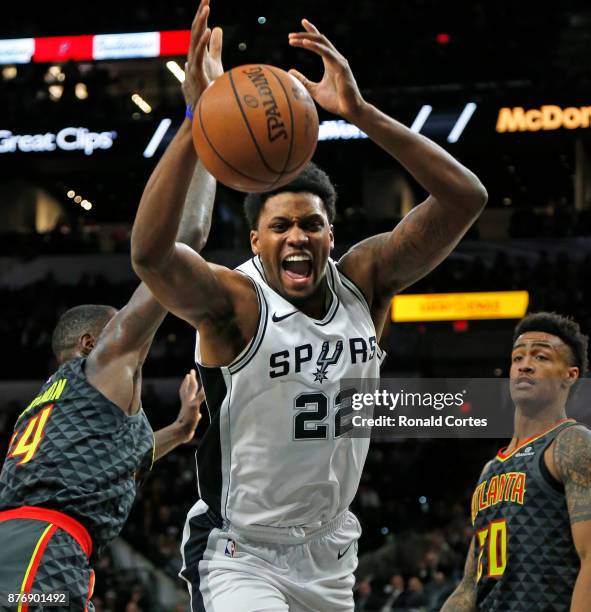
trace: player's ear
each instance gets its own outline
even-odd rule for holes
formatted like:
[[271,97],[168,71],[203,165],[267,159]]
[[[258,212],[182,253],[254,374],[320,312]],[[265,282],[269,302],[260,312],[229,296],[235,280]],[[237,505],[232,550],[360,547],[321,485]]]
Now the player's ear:
[[251,230],[250,233],[250,239],[251,249],[254,255],[259,255],[260,252],[259,247],[259,243],[258,232],[255,230]]
[[567,368],[567,376],[566,380],[569,387],[573,385],[578,380],[580,372],[579,373],[579,368],[575,366],[574,366]]
[[88,355],[95,346],[95,338],[91,334],[87,333],[80,337],[79,343],[81,352],[85,355]]
[[334,227],[332,224],[329,226],[330,242],[330,250],[332,251],[334,248]]

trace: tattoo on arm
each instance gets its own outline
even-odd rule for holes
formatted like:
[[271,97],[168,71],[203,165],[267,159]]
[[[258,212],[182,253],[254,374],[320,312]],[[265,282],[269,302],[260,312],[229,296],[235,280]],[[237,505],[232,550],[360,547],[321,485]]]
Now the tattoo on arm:
[[591,431],[585,428],[577,426],[568,428],[557,437],[553,449],[553,458],[564,485],[570,520],[571,524],[591,520]]
[[430,196],[406,215],[390,234],[378,244],[379,250],[377,261],[378,265],[376,276],[378,291],[390,295],[411,285],[437,267],[454,249],[476,218],[479,210],[453,207],[447,203],[443,203]]
[[447,600],[440,612],[476,612],[476,577],[477,569],[474,537],[471,542],[465,565],[464,576],[453,593]]

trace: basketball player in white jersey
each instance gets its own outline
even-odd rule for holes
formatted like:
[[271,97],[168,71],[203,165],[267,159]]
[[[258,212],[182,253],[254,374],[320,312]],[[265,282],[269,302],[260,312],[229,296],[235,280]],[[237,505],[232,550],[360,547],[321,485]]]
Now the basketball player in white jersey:
[[[198,452],[199,500],[187,517],[182,546],[184,565],[181,575],[189,582],[193,610],[221,612],[352,610],[356,544],[361,531],[357,520],[348,510],[357,488],[370,441],[347,436],[343,412],[349,390],[340,390],[340,379],[378,378],[381,353],[378,344],[392,295],[424,276],[449,254],[480,213],[488,197],[478,178],[430,140],[414,133],[363,100],[345,57],[306,19],[303,32],[290,35],[289,43],[319,54],[326,70],[320,84],[295,73],[319,105],[356,125],[408,170],[431,195],[390,232],[373,237],[355,246],[336,263],[328,258],[333,245],[334,190],[325,174],[312,165],[294,182],[273,192],[246,198],[253,258],[235,270],[207,263],[199,254],[174,240],[185,194],[196,159],[189,120],[185,121],[157,166],[142,197],[132,236],[133,267],[167,309],[191,323],[199,331],[196,355],[212,422]],[[202,65],[208,61],[208,41],[218,45],[222,31],[208,29],[209,0],[202,0],[193,24],[187,78],[196,100],[209,83]]]

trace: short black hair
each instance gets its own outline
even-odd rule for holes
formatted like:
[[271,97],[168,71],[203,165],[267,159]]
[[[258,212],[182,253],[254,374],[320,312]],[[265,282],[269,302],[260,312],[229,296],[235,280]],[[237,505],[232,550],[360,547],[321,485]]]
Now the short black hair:
[[105,326],[112,317],[115,309],[111,306],[103,305],[88,304],[74,307],[68,310],[61,315],[53,332],[51,342],[54,355],[59,360],[65,351],[76,346],[81,336],[88,333],[97,338]]
[[570,317],[564,316],[554,312],[536,312],[528,315],[518,323],[514,330],[513,339],[513,344],[521,334],[528,332],[545,332],[558,337],[569,347],[572,359],[572,365],[578,367],[580,379],[588,374],[588,337],[582,333],[579,324]]
[[244,199],[244,209],[249,228],[254,231],[257,227],[261,211],[267,199],[279,193],[288,192],[302,193],[307,192],[317,195],[323,202],[330,224],[334,221],[336,214],[336,202],[337,196],[335,188],[327,174],[313,162],[309,162],[297,177],[285,185],[263,193],[249,193]]

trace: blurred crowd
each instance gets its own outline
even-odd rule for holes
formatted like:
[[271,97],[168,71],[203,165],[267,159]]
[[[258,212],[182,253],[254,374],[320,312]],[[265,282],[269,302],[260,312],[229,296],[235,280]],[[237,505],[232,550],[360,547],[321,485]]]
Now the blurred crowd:
[[[462,246],[433,272],[409,289],[411,293],[461,291],[528,290],[530,294],[530,310],[552,310],[575,317],[587,334],[591,329],[591,287],[582,281],[591,265],[591,252],[586,254],[580,245],[573,242],[571,248],[553,252],[531,248],[484,250],[474,251],[474,243]],[[19,289],[0,287],[0,299],[3,315],[0,319],[0,332],[11,357],[4,365],[0,377],[4,379],[36,379],[47,375],[54,367],[50,345],[52,330],[60,314],[68,308],[81,303],[107,303],[119,308],[127,302],[137,285],[135,281],[116,283],[101,275],[84,275],[76,285],[61,285],[49,274],[42,279]],[[193,366],[194,332],[187,324],[173,316],[168,316],[159,331],[145,366],[146,377],[176,377]],[[418,334],[424,326],[418,324],[412,327]],[[388,337],[386,333],[383,344],[388,350]],[[387,362],[386,367],[395,368],[397,364]],[[397,353],[396,347],[392,347],[392,355]]]
[[[29,232],[4,232],[0,241],[0,256],[28,259],[43,255],[76,255],[106,253],[130,253],[131,227],[129,223],[100,224],[90,215],[82,217],[76,215],[77,211],[72,209],[69,215],[64,214],[52,231],[43,233]],[[551,200],[546,206],[538,208],[527,205],[516,206],[509,216],[505,239],[538,239],[571,238],[591,236],[591,208],[577,212],[565,196],[555,201]],[[217,198],[213,213],[212,226],[214,230],[209,234],[206,251],[225,249],[249,249],[249,231],[242,210],[242,196],[219,185],[218,190],[222,196]],[[343,189],[336,218],[333,224],[335,235],[341,245],[353,244],[367,237],[378,234],[396,225],[400,219],[371,218],[362,206],[354,204],[356,196]],[[479,221],[469,230],[465,240],[480,240]]]

